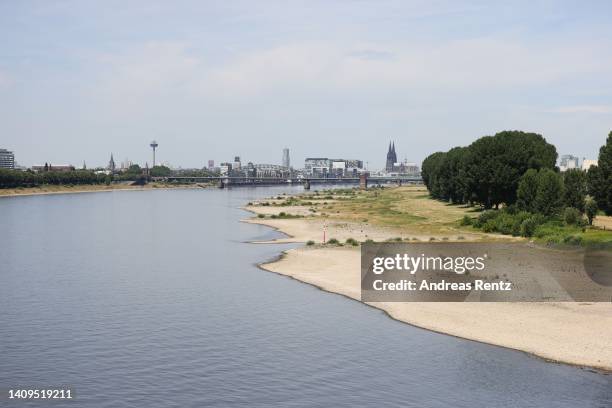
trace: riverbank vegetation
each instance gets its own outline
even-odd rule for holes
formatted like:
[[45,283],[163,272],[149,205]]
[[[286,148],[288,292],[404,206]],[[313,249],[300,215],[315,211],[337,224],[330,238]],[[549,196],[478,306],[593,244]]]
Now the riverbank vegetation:
[[191,170],[178,170],[174,171],[165,166],[156,166],[147,171],[135,163],[122,172],[107,174],[101,171],[87,170],[88,169],[62,171],[54,170],[52,166],[46,166],[44,171],[0,169],[0,189],[8,189],[31,188],[49,186],[64,186],[68,187],[89,185],[93,186],[100,185],[110,186],[115,183],[122,183],[131,182],[142,185],[150,181],[150,177],[163,177],[175,175],[189,177],[205,177],[213,175],[210,171],[197,169]]
[[516,236],[533,237],[551,243],[583,244],[612,242],[612,233],[592,228],[593,221],[599,210],[606,214],[612,214],[612,131],[608,137],[607,142],[600,150],[599,165],[591,167],[588,172],[578,169],[571,169],[561,174],[555,166],[557,157],[556,148],[550,144],[540,135],[515,131],[507,131],[478,139],[468,147],[457,147],[445,152],[438,152],[431,155],[423,162],[423,179],[432,197],[444,202],[474,206],[485,209],[478,217],[463,216],[459,224],[463,226],[470,226],[483,231]]

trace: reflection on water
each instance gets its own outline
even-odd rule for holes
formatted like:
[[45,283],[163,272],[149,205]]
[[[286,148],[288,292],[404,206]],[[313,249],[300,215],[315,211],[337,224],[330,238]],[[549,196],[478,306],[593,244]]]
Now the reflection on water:
[[[248,201],[284,191],[299,191],[296,187],[100,193],[0,199],[0,279],[0,388],[45,386],[73,386],[78,400],[65,406],[94,407],[309,406],[495,407],[518,406],[557,407],[603,407],[612,405],[612,376],[545,362],[522,353],[433,333],[393,321],[380,311],[257,268],[256,263],[273,257],[288,245],[252,245],[244,241],[276,236],[269,228],[237,222],[248,215],[237,207]],[[31,406],[20,401],[14,406]]]

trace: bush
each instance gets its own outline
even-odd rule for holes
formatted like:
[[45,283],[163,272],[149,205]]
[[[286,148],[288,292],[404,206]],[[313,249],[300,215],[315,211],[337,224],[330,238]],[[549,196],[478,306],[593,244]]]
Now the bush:
[[497,231],[497,227],[496,223],[494,219],[489,219],[491,220],[487,220],[482,227],[482,230],[487,233],[495,232]]
[[258,214],[257,217],[260,218],[265,218],[265,215],[263,214]]
[[564,236],[563,242],[570,245],[580,245],[582,242],[582,237],[577,235],[569,235],[565,237]]
[[333,245],[338,245],[341,243],[335,238],[330,238],[327,242],[328,244]]
[[532,237],[535,232],[535,231],[539,224],[538,223],[536,219],[536,217],[529,217],[522,222],[520,228],[520,235],[524,237]]
[[310,240],[306,242],[306,245],[308,246],[312,246],[316,243],[312,240]]
[[585,212],[588,220],[588,224],[592,226],[593,219],[595,218],[598,211],[598,207],[596,202],[592,197],[588,196],[585,200]]
[[483,228],[484,226],[488,221],[493,219],[497,217],[500,213],[499,211],[493,210],[489,210],[482,212],[479,216],[473,223],[474,226],[478,228]]
[[473,224],[473,220],[470,216],[466,215],[464,215],[464,216],[460,221],[460,225],[463,226],[468,226]]
[[354,246],[358,246],[359,244],[359,242],[352,238],[348,238],[346,241],[346,244],[349,245]]
[[563,218],[564,220],[567,225],[578,225],[582,219],[582,215],[578,209],[571,207],[567,207],[564,211]]

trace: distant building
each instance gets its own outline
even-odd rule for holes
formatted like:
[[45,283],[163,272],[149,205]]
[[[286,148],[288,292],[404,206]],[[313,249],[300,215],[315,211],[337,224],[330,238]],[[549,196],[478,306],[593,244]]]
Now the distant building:
[[289,150],[288,148],[284,148],[283,151],[282,162],[282,166],[289,168],[290,166],[290,157]]
[[409,162],[405,160],[399,163],[395,163],[393,167],[393,171],[386,173],[392,175],[398,174],[407,175],[412,175],[416,176],[420,174],[420,170],[419,166],[415,163]]
[[567,171],[567,170],[580,168],[579,163],[579,158],[575,156],[571,155],[563,155],[560,159],[560,166],[559,164],[560,171]]
[[14,153],[5,149],[0,149],[0,168],[7,169],[13,169],[15,168],[15,164]]
[[331,161],[327,158],[305,158],[305,173],[310,176],[325,177],[329,174],[331,166]]
[[[286,178],[290,177],[290,171],[288,167],[280,165],[274,164],[253,164],[254,174],[255,177],[268,178]],[[253,165],[250,162],[249,165]],[[251,176],[251,174],[248,175]]]
[[234,170],[240,170],[241,166],[241,160],[239,156],[235,156],[232,168]]
[[232,163],[225,162],[220,164],[220,174],[223,175],[228,175],[231,173],[232,169]]
[[115,161],[114,160],[112,152],[110,158],[107,168],[111,173],[114,173],[116,169]]
[[390,142],[386,158],[385,172],[393,172],[394,170],[395,163],[397,162],[397,154],[396,154],[394,142]]
[[215,166],[215,164],[214,160],[208,160],[208,168],[209,170],[213,170]]
[[399,175],[397,174],[410,175],[418,175],[420,172],[419,166],[415,163],[408,162],[406,158],[402,163],[397,160],[397,155],[394,142],[390,142],[387,154],[385,168],[384,172],[388,174]]
[[45,163],[45,165],[35,165],[31,167],[32,170],[36,172],[49,172],[53,171],[58,172],[67,172],[76,170],[74,166],[68,164],[54,165],[50,163]]
[[581,165],[582,170],[587,171],[588,171],[590,167],[599,165],[598,164],[598,160],[594,159],[585,159],[587,158],[583,159],[582,166]]
[[307,158],[305,161],[305,172],[308,176],[325,178],[330,177],[336,178],[341,177],[357,176],[359,172],[363,169],[363,161],[351,159],[340,159],[318,158]]

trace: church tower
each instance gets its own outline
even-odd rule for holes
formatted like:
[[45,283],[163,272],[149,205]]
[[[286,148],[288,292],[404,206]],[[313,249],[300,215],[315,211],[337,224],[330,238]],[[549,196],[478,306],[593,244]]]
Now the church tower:
[[114,173],[116,168],[112,152],[111,154],[110,161],[109,160],[108,171],[109,169],[111,173]]
[[388,172],[392,172],[394,169],[394,165],[397,161],[397,156],[396,154],[394,142],[390,142],[389,145],[387,154],[386,159],[386,163],[385,170]]

